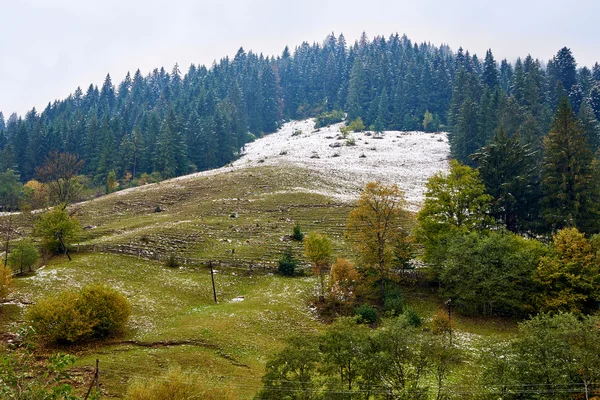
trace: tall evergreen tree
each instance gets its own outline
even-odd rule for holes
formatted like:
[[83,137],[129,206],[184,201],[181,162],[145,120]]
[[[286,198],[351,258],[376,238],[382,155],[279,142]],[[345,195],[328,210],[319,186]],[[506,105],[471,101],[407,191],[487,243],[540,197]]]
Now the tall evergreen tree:
[[482,78],[483,82],[488,88],[492,89],[499,85],[499,80],[497,67],[496,62],[492,54],[491,49],[487,49],[483,69],[483,74]]
[[583,232],[590,233],[598,232],[600,228],[600,214],[596,179],[593,163],[593,157],[581,124],[577,119],[566,98],[562,99],[553,121],[550,132],[544,141],[545,150],[542,175],[543,203],[543,216],[550,229],[557,230],[566,227],[575,227]]

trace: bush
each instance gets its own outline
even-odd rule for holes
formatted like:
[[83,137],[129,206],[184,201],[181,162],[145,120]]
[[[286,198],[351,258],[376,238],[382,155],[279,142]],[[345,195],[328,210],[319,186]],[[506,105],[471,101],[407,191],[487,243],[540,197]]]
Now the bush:
[[404,312],[403,315],[405,318],[408,324],[413,327],[418,327],[423,324],[422,323],[422,319],[419,315],[413,308],[409,307],[407,307]]
[[297,241],[303,241],[304,237],[304,233],[301,230],[300,224],[296,223],[293,228],[292,238]]
[[359,316],[359,322],[367,324],[372,324],[376,322],[378,318],[377,311],[371,305],[364,304],[359,307],[355,309],[355,315]]
[[318,115],[315,121],[315,128],[319,128],[327,126],[343,121],[345,115],[344,115],[343,111],[339,110],[334,110],[330,112],[325,112]]
[[5,299],[11,291],[13,286],[12,273],[11,268],[5,267],[2,265],[0,265],[0,299]]
[[165,267],[170,268],[177,268],[181,265],[174,254],[170,254],[166,260],[165,263]]
[[452,325],[449,317],[447,313],[443,311],[439,311],[432,317],[432,332],[438,335],[452,332]]
[[86,339],[103,338],[122,331],[129,317],[131,308],[127,299],[120,293],[109,287],[101,285],[90,285],[77,292],[71,290],[62,292],[57,295],[43,299],[31,307],[27,315],[28,320],[42,339],[53,342],[64,343],[72,343]]
[[126,394],[125,399],[130,400],[186,400],[193,399],[216,400],[227,400],[235,398],[231,389],[223,387],[210,387],[200,380],[200,376],[187,372],[183,372],[178,368],[171,368],[166,374],[160,377],[136,380],[129,387]]
[[348,133],[349,132],[361,132],[365,130],[366,128],[361,118],[359,117],[358,117],[347,126]]
[[279,259],[278,264],[279,264],[278,269],[279,273],[285,276],[293,276],[295,273],[295,269],[297,268],[298,262],[293,255],[292,250],[289,248],[284,251],[284,252],[281,258]]
[[396,287],[386,288],[386,292],[384,300],[383,310],[388,314],[392,316],[402,314],[404,309],[404,303],[402,295],[400,289]]

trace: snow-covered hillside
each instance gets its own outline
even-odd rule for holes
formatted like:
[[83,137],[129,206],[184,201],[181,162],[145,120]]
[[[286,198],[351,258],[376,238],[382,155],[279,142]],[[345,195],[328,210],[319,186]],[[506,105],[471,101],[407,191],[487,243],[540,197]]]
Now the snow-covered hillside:
[[[417,207],[422,200],[427,179],[436,172],[448,170],[449,147],[446,133],[433,134],[429,133],[388,131],[376,138],[372,133],[350,133],[345,140],[340,133],[341,124],[315,130],[313,120],[287,122],[278,132],[266,136],[246,145],[243,156],[232,165],[234,169],[257,165],[282,165],[291,164],[310,169],[325,177],[334,184],[330,187],[322,189],[324,193],[343,199],[354,199],[367,182],[378,180],[387,183],[395,183],[404,191],[411,208]],[[355,145],[347,145],[352,138]]]
[[397,184],[405,193],[409,208],[416,211],[422,202],[426,180],[437,171],[448,171],[449,147],[446,133],[435,133],[387,131],[378,137],[368,132],[348,134],[347,138],[343,138],[340,132],[341,123],[316,130],[313,120],[294,121],[284,124],[278,132],[266,136],[246,145],[240,158],[230,165],[217,169],[179,177],[156,184],[151,184],[115,192],[113,196],[122,196],[131,191],[157,190],[169,185],[178,186],[187,180],[202,176],[210,176],[256,166],[298,166],[313,172],[316,181],[327,183],[314,189],[315,185],[310,182],[298,182],[297,191],[307,191],[319,193],[345,201],[352,201],[356,199],[367,182],[379,180],[387,184]]

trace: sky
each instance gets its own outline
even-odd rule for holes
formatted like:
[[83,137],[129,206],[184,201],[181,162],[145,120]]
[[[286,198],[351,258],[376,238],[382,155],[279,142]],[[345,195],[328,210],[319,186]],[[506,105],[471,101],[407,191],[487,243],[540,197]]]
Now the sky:
[[364,32],[371,38],[376,35],[405,34],[414,41],[448,45],[455,50],[460,46],[482,57],[490,47],[496,59],[506,58],[511,61],[529,54],[546,62],[564,45],[571,49],[579,65],[591,67],[600,57],[600,24],[595,20],[600,13],[600,1],[592,0],[553,1],[524,0],[516,1],[460,0],[444,1],[422,0],[316,0],[288,1],[260,0],[254,1],[232,0],[211,1],[199,0],[0,0],[0,109],[7,118],[13,112],[23,115],[34,106],[39,112],[51,101],[65,98],[79,86],[85,91],[91,82],[100,86],[108,72],[116,86],[128,72],[139,68],[144,75],[156,67],[163,67],[170,71],[176,62],[184,73],[191,63],[209,65],[225,56],[233,57],[240,47],[267,55],[279,55],[287,44],[292,49],[303,42],[321,42],[330,33],[343,33],[350,44]]

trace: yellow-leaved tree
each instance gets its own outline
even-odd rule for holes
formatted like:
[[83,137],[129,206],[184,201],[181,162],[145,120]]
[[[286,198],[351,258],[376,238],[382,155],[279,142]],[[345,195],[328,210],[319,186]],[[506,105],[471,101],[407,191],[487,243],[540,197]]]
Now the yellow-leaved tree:
[[394,264],[395,255],[401,252],[402,246],[407,246],[411,222],[410,214],[404,208],[405,204],[404,193],[395,185],[387,186],[378,181],[368,183],[361,195],[357,205],[350,213],[346,228],[346,236],[359,258],[363,268],[374,271],[380,286],[380,298],[382,302],[385,296],[385,281],[389,279],[391,270]]
[[320,276],[320,301],[323,301],[324,297],[324,274],[329,266],[332,252],[331,240],[325,235],[315,232],[310,232],[304,239],[306,257],[311,261],[313,268],[313,274]]
[[578,313],[586,313],[597,309],[597,305],[600,300],[600,239],[597,234],[589,240],[575,228],[567,228],[560,231],[553,236],[552,250],[549,255],[541,258],[537,269],[534,274],[534,280],[542,289],[537,298],[537,305],[543,311],[568,311]]

